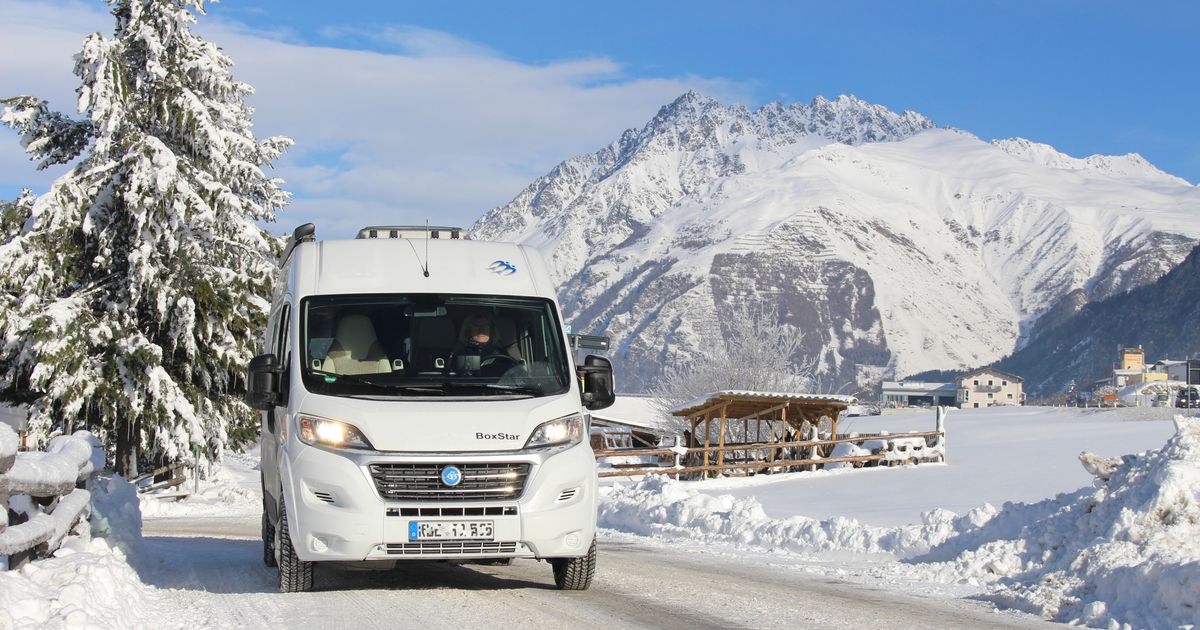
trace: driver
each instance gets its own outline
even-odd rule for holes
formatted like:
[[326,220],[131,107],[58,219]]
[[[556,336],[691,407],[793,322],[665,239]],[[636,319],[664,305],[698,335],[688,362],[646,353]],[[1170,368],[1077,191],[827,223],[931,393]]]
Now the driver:
[[514,361],[495,340],[495,332],[492,320],[486,313],[479,312],[471,315],[464,322],[462,334],[452,354],[452,365],[456,371],[479,374],[485,376],[500,376],[513,366]]

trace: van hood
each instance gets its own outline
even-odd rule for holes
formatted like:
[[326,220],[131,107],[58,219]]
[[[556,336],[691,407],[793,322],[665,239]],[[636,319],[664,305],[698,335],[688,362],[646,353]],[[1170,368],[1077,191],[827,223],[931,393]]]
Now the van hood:
[[480,398],[461,399],[381,400],[329,396],[307,393],[298,408],[299,413],[342,421],[357,427],[376,450],[412,453],[510,451],[522,449],[535,428],[544,422],[583,411],[578,395],[573,388],[565,394],[545,397],[512,399]]

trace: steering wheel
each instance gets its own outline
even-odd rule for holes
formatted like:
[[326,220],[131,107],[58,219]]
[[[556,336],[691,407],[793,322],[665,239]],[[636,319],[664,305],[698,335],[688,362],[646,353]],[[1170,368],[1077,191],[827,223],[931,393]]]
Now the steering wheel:
[[503,378],[508,378],[528,376],[528,372],[525,361],[506,354],[497,354],[485,357],[481,360],[480,369],[480,375]]
[[524,361],[519,359],[514,358],[507,354],[494,354],[481,359],[480,367],[491,366],[503,367],[506,370],[519,365],[524,365]]

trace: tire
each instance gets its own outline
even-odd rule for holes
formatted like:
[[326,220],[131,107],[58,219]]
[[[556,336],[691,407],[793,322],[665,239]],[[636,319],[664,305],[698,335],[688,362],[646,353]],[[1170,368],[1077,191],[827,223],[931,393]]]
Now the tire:
[[266,567],[277,567],[275,552],[275,528],[270,521],[265,509],[262,516],[262,527],[263,561]]
[[285,593],[298,592],[306,592],[312,589],[313,583],[313,562],[301,561],[296,554],[290,536],[287,512],[285,504],[281,500],[280,507],[280,519],[278,537],[278,571],[280,591]]
[[575,590],[580,591],[588,589],[594,576],[596,564],[596,542],[593,540],[586,555],[578,558],[560,558],[551,560],[556,588],[560,590]]

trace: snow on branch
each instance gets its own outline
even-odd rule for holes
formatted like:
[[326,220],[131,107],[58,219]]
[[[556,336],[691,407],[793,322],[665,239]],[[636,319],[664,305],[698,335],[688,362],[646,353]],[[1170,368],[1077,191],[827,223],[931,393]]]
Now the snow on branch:
[[94,129],[90,121],[75,121],[60,113],[49,111],[46,102],[31,96],[18,96],[0,100],[5,106],[0,121],[22,135],[21,144],[33,160],[41,160],[37,168],[41,170],[56,164],[64,164],[78,157],[87,146],[94,134]]

